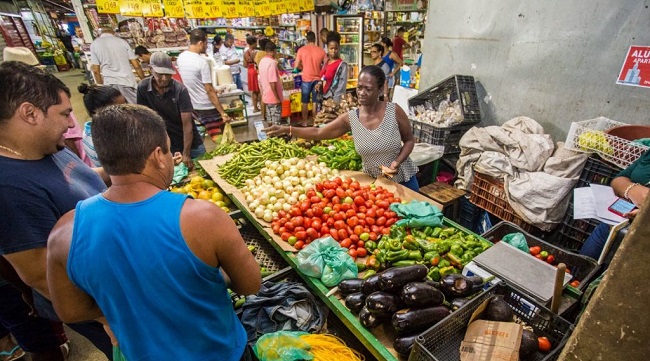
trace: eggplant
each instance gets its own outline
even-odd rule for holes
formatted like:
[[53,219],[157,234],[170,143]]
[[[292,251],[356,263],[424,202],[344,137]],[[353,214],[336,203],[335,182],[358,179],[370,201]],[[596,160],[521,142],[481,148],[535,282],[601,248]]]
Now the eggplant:
[[450,302],[452,311],[455,311],[466,305],[466,304],[470,302],[471,298],[455,298],[457,299],[453,299],[451,303]]
[[442,305],[445,299],[443,293],[434,287],[424,282],[410,282],[404,286],[401,292],[401,300],[404,302],[406,306],[413,307],[429,307]]
[[357,314],[359,313],[361,309],[365,304],[366,295],[360,292],[356,292],[356,293],[349,294],[345,299],[345,304],[346,306],[352,313]]
[[368,310],[366,306],[363,306],[359,313],[359,318],[361,323],[365,328],[370,329],[376,328],[376,327],[381,325],[386,319],[386,317],[382,315],[372,313]]
[[427,275],[428,270],[426,266],[422,265],[412,265],[414,266],[397,267],[386,270],[379,275],[379,285],[381,290],[389,292],[399,292],[404,285],[410,282],[420,281],[424,279]]
[[381,314],[386,316],[390,316],[402,307],[399,297],[397,296],[380,291],[377,291],[367,296],[366,301],[366,306],[369,311],[376,314]]
[[513,322],[514,312],[510,306],[502,297],[498,296],[494,296],[490,301],[487,306],[485,312],[485,319],[490,321],[509,322]]
[[346,296],[354,293],[361,292],[361,287],[364,281],[365,280],[359,279],[348,279],[341,281],[338,285],[338,290],[342,295]]
[[379,281],[379,274],[376,274],[371,276],[364,280],[363,279],[363,283],[361,287],[361,293],[362,291],[365,295],[369,295],[372,293],[380,290]]
[[464,276],[460,274],[451,274],[444,276],[441,280],[442,290],[446,296],[454,298],[457,297],[466,297],[474,294],[480,291],[484,286],[484,280],[478,276]]
[[520,344],[519,352],[520,360],[526,360],[530,358],[535,355],[538,350],[539,346],[539,342],[537,337],[531,330],[524,329],[522,335],[521,346]]
[[396,352],[403,356],[407,356],[409,355],[414,344],[419,334],[420,333],[416,333],[416,334],[408,336],[398,336],[395,340],[393,345]]
[[419,309],[407,309],[401,310],[395,313],[392,318],[392,324],[396,330],[400,333],[406,332],[413,333],[427,329],[446,317],[451,313],[449,309],[443,306],[432,307]]

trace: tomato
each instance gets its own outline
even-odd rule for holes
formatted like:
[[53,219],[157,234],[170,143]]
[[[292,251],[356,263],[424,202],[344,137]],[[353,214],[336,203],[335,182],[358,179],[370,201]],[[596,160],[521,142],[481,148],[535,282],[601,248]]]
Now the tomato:
[[320,229],[320,236],[324,236],[329,234],[330,232],[330,230],[328,226],[326,225],[322,225]]
[[358,225],[354,227],[354,231],[353,229],[355,235],[360,236],[363,232],[363,227],[359,225]]
[[322,224],[322,221],[320,219],[316,218],[314,218],[311,222],[310,226],[315,229],[317,230],[321,228]]
[[529,250],[530,254],[534,256],[540,253],[541,251],[541,247],[537,246],[532,246],[534,247],[530,247]]
[[339,239],[343,239],[348,238],[348,234],[347,230],[343,229],[338,229],[338,233]]
[[324,188],[322,183],[318,183],[317,185],[316,183],[316,188],[318,192],[322,192],[323,188]]
[[354,181],[350,183],[350,188],[357,190],[355,189],[360,189],[361,187],[359,182],[355,181]]
[[312,210],[315,217],[322,217],[324,213],[323,208],[325,207],[316,206],[318,207],[313,207]]
[[305,240],[307,237],[307,233],[304,231],[297,231],[295,234],[296,238],[299,240]]
[[335,218],[333,216],[332,218],[328,218],[326,222],[326,224],[330,227],[332,227],[333,226],[335,222]]
[[299,208],[300,214],[304,214],[310,207],[311,206],[308,200],[304,200],[306,201],[301,202],[299,206]]
[[331,181],[328,181],[324,182],[324,186],[326,189],[335,190],[333,189],[337,188],[337,184],[335,182]]
[[553,255],[548,255],[546,259],[546,262],[550,264],[553,264],[555,260],[555,256]]
[[315,196],[310,197],[309,199],[311,203],[319,203],[321,200],[321,198],[315,195]]
[[316,196],[316,191],[312,189],[311,189],[307,191],[306,194],[307,197],[310,198],[314,196]]
[[385,226],[388,227],[389,227],[394,224],[397,220],[396,218],[391,218],[387,219]]
[[376,241],[378,238],[378,236],[376,232],[370,232],[369,235],[369,239],[373,241]]
[[345,248],[349,248],[351,244],[351,239],[347,238],[346,238],[340,242],[340,246]]
[[386,211],[385,211],[384,215],[388,218],[396,218],[397,216],[397,214],[395,212],[388,210]]
[[358,254],[357,250],[353,249],[350,249],[348,253],[352,258],[356,259],[358,255]]
[[287,231],[285,227],[283,226],[279,228],[279,233],[281,234]]
[[365,242],[362,240],[358,240],[356,244],[357,244],[357,247],[363,247],[365,246]]
[[360,218],[358,222],[359,225],[361,226],[365,226],[366,224],[365,216],[364,218]]
[[375,225],[376,221],[375,218],[371,217],[367,217],[365,218],[366,224],[371,226]]
[[310,218],[314,217],[314,213],[312,209],[310,208],[309,210],[308,208],[304,214],[308,217]]
[[376,224],[379,226],[384,226],[386,223],[386,217],[382,217],[384,216],[377,218],[376,220]]
[[353,202],[352,195],[353,197],[353,190],[346,188],[345,192],[346,196],[346,199],[349,198],[349,202]]
[[373,201],[369,200],[368,200],[364,202],[364,204],[367,208],[371,208],[373,205]]
[[380,217],[385,216],[385,210],[380,208],[378,209],[376,209],[376,217]]
[[340,204],[340,197],[336,196],[334,196],[331,200],[334,205],[336,205]]
[[354,234],[351,234],[349,237],[354,244],[358,243],[360,239],[358,235]]
[[334,222],[334,228],[338,229],[337,230],[346,228],[346,225],[344,221],[342,220],[338,220]]
[[367,210],[367,208],[364,204],[364,206],[359,206],[358,208],[358,212],[366,214],[365,213]]
[[539,337],[538,339],[538,343],[539,351],[546,353],[550,351],[551,349],[551,344],[549,340],[545,337]]
[[330,236],[336,240],[337,241],[339,241],[338,231],[336,229],[332,228],[330,230]]
[[575,280],[571,282],[570,285],[575,288],[578,288],[580,285],[580,281],[576,280]]
[[363,197],[359,195],[355,197],[354,198],[353,200],[356,205],[360,206],[365,204],[365,201]]
[[309,239],[317,239],[319,236],[318,231],[317,233],[316,229],[310,227],[306,230],[306,234]]
[[540,259],[546,259],[548,256],[549,255],[547,251],[542,251],[538,254],[543,258]]
[[346,197],[344,189],[343,189],[339,187],[335,190],[336,196],[342,199]]
[[298,241],[294,244],[294,248],[298,249],[296,250],[301,250],[304,246],[305,245],[304,241]]
[[533,257],[535,257],[543,261],[544,259],[541,254],[538,254]]
[[299,208],[294,206],[295,207],[292,207],[290,211],[290,215],[294,217],[296,216],[300,216],[302,214]]
[[357,214],[354,210],[350,209],[348,209],[345,213],[346,218],[348,218],[355,217]]
[[370,239],[370,234],[366,232],[363,233],[359,235],[360,240],[364,241],[368,241],[366,240]]
[[294,236],[290,236],[288,239],[288,241],[289,245],[294,246],[297,241],[298,241],[297,237]]
[[357,251],[357,256],[360,257],[365,257],[367,254],[367,250],[361,246],[359,246],[356,251]]
[[323,209],[323,213],[325,214],[329,214],[332,210],[332,207],[328,207],[330,206],[326,207]]
[[341,209],[342,211],[346,211],[350,210],[351,207],[350,204],[346,203],[342,203],[341,205]]
[[372,225],[371,227],[371,231],[376,233],[380,233],[381,232],[381,228],[375,225]]
[[284,218],[287,214],[287,212],[283,210],[279,210],[281,211],[278,211],[278,217],[280,218]]
[[331,189],[328,189],[323,192],[324,197],[328,199],[332,199],[336,194],[335,190]]
[[280,237],[284,241],[288,241],[288,240],[291,235],[291,234],[287,232],[283,232]]
[[355,216],[351,216],[353,217],[348,218],[346,222],[348,226],[353,227],[359,226],[358,225],[358,218]]
[[345,217],[344,218],[344,213],[340,212],[338,212],[333,215],[334,220],[339,221],[344,219]]
[[371,208],[368,208],[365,213],[367,217],[375,218],[377,217],[377,213],[375,209]]
[[390,232],[390,228],[386,227],[381,229],[381,233],[384,235],[388,235]]
[[298,227],[303,226],[304,222],[304,217],[300,216],[296,216],[298,217],[293,218],[292,222],[294,225],[294,227]]
[[294,232],[306,231],[305,230],[305,228],[301,226],[299,227],[295,227]]
[[281,233],[279,232],[280,226],[278,224],[274,224],[272,227],[272,230],[274,234],[278,235]]
[[293,222],[286,222],[284,226],[286,230],[290,232],[294,230],[295,226]]

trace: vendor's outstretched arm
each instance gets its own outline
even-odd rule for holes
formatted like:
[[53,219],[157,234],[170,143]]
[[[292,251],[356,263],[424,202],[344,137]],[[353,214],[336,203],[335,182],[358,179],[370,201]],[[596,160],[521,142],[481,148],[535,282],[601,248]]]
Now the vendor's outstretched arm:
[[408,158],[412,151],[415,143],[408,117],[402,108],[398,105],[396,105],[396,116],[398,124],[400,134],[403,146],[400,152],[393,163],[392,162],[390,168],[395,169],[403,162]]
[[322,127],[295,127],[274,125],[264,130],[269,136],[278,136],[288,134],[291,130],[291,135],[300,138],[312,140],[335,139],[345,134],[350,130],[350,126],[348,112],[340,115],[333,121]]

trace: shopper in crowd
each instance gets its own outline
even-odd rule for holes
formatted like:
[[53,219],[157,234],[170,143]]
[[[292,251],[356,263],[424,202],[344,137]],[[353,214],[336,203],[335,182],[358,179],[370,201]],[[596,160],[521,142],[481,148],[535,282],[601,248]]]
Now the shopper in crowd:
[[219,53],[220,48],[223,44],[223,40],[220,35],[215,35],[213,38],[212,46],[213,52],[213,58],[217,59],[221,64],[222,59]]
[[391,93],[394,88],[396,75],[400,70],[403,65],[403,61],[395,52],[391,50],[393,43],[388,37],[382,37],[380,43],[384,49],[382,56],[383,61],[388,64],[390,68],[390,72],[387,80],[389,93]]
[[403,50],[406,50],[410,48],[410,44],[406,42],[404,38],[405,28],[403,27],[399,27],[392,42],[392,50],[396,53],[399,58],[403,60]]
[[315,140],[331,139],[339,137],[351,131],[354,139],[355,148],[363,160],[363,171],[369,175],[376,178],[383,174],[395,181],[415,191],[420,190],[416,178],[417,167],[409,157],[415,144],[408,118],[405,112],[395,103],[378,101],[386,79],[384,72],[378,66],[367,66],[361,70],[358,80],[357,92],[359,103],[359,108],[340,115],[337,119],[323,127],[295,128],[288,126],[271,126],[264,131],[270,136],[276,136],[286,134],[299,138]]
[[332,99],[338,103],[342,100],[343,96],[346,92],[348,76],[348,63],[343,60],[340,56],[340,34],[331,31],[328,35],[327,46],[328,44],[328,59],[320,74],[322,81],[317,84],[317,91],[322,91],[323,99]]
[[200,29],[195,29],[190,32],[190,45],[187,51],[182,52],[177,59],[177,64],[178,70],[189,93],[195,116],[201,124],[205,127],[208,134],[216,143],[219,139],[224,126],[224,122],[229,122],[230,118],[226,113],[220,102],[215,89],[212,83],[211,69],[207,59],[204,55],[207,49],[208,41],[206,33]]
[[[115,88],[103,85],[88,85],[83,83],[78,86],[78,90],[83,96],[83,101],[88,114],[92,117],[98,110],[106,106],[116,104],[127,104],[126,100],[122,94]],[[91,127],[91,120],[84,122],[82,138],[83,148],[85,153],[89,158],[93,167],[100,167],[101,165],[97,156],[92,138]]]
[[65,29],[60,29],[57,37],[66,50],[66,59],[70,64],[72,68],[80,68],[80,64],[79,64],[75,55],[75,51],[74,46],[72,41],[72,37]]
[[[134,52],[138,58],[139,61],[143,64],[145,64],[149,65],[150,63],[150,59],[152,55],[147,48],[141,45],[135,47]],[[172,76],[172,80],[173,79],[177,81],[182,82],[182,80],[175,65],[172,62],[172,68],[173,68],[175,72]]]
[[259,68],[259,74],[260,84],[262,91],[262,100],[266,109],[266,120],[274,124],[280,124],[282,120],[282,115],[283,87],[278,68],[277,60],[275,59],[276,45],[271,41],[265,42],[265,57],[260,61]]
[[[382,69],[387,80],[389,78],[390,72],[390,68],[388,64],[384,60],[381,55],[383,54],[384,50],[383,46],[380,44],[373,44],[371,48],[371,57],[373,61],[373,65],[374,65]],[[380,96],[380,100],[389,100],[389,93],[388,82],[386,81],[384,84],[382,92]]]
[[125,40],[115,36],[112,28],[102,26],[100,36],[92,42],[90,47],[91,53],[91,69],[93,73],[96,84],[113,86],[121,92],[129,103],[136,103],[136,91],[137,81],[132,71],[134,68],[140,80],[145,78],[144,74],[137,57],[129,45]]
[[[22,281],[33,289],[34,304],[39,316],[59,322],[49,300],[49,291],[45,275],[47,236],[60,216],[73,209],[78,201],[104,191],[106,187],[102,169],[91,169],[69,150],[65,146],[63,134],[72,126],[70,95],[68,88],[56,77],[34,67],[18,62],[5,62],[0,65],[0,84],[12,84],[12,87],[0,87],[0,208],[5,210],[0,218],[0,253],[8,262]],[[112,348],[110,340],[99,322],[69,324],[71,328],[86,337],[111,360]],[[0,267],[0,276],[6,280],[11,281],[5,267]]]
[[307,122],[310,102],[316,100],[316,91],[315,87],[320,79],[320,71],[327,60],[327,54],[323,49],[316,45],[316,37],[314,32],[310,31],[306,35],[307,44],[303,46],[298,50],[294,66],[301,70],[301,75],[302,79],[301,90],[302,116],[303,125],[305,126]]
[[248,36],[246,40],[248,45],[248,49],[244,53],[244,65],[247,69],[248,79],[248,90],[251,94],[253,105],[253,112],[256,113],[260,112],[259,104],[260,102],[260,90],[256,65],[255,60],[255,56],[258,51],[257,46],[258,42],[256,37],[252,36]]
[[[103,193],[79,203],[75,209],[62,217],[50,235],[47,275],[55,308],[62,319],[72,322],[80,322],[106,316],[127,360],[217,360],[240,360],[246,348],[246,334],[232,307],[228,288],[242,295],[254,294],[259,290],[261,282],[260,268],[228,214],[209,202],[166,191],[172,180],[174,167],[164,121],[148,108],[126,104],[104,108],[93,119],[93,133],[99,157],[113,184]],[[179,320],[201,320],[192,324],[192,333],[179,326]]]
[[234,45],[234,35],[228,33],[225,35],[225,39],[219,50],[221,56],[225,65],[229,65],[233,79],[234,83],[236,84],[238,89],[243,90],[243,87],[241,79],[241,70],[239,65],[241,60]]
[[75,27],[74,29],[74,33],[72,36],[72,40],[73,48],[75,48],[75,51],[80,51],[82,47],[86,44],[83,34],[83,33],[80,27]]
[[323,45],[323,49],[327,54],[328,50],[328,46],[327,43],[328,35],[330,31],[326,28],[322,28],[319,33],[319,36],[321,41]]
[[[32,307],[24,301],[24,297],[29,297],[32,291],[27,285],[22,293],[8,282],[0,278],[0,360],[9,361],[21,359],[29,352],[33,361],[64,361],[69,353],[69,343],[61,322],[54,322],[34,314]],[[17,276],[16,281],[24,285]],[[5,262],[0,256],[0,262]]]
[[170,56],[163,52],[156,52],[150,57],[151,76],[140,82],[137,95],[138,104],[146,106],[158,113],[164,121],[171,143],[172,153],[180,152],[182,156],[182,161],[191,171],[194,167],[193,159],[205,154],[206,150],[192,117],[193,108],[187,88],[179,82],[172,79],[172,75],[175,74]]
[[[616,195],[634,204],[637,208],[624,216],[632,221],[639,212],[639,208],[644,204],[650,192],[650,151],[646,151],[642,156],[628,167],[617,174],[610,184]],[[610,226],[604,223],[600,223],[585,241],[579,253],[585,255],[597,260],[599,259],[604,247],[610,232]]]
[[[258,44],[259,49],[255,55],[254,59],[258,72],[258,85],[259,83],[259,65],[261,61],[266,55],[265,46],[270,40],[267,38],[259,39]],[[265,104],[263,100],[264,95],[263,94],[263,89],[260,84],[260,108],[263,119],[263,121],[267,121],[266,112],[266,108]]]

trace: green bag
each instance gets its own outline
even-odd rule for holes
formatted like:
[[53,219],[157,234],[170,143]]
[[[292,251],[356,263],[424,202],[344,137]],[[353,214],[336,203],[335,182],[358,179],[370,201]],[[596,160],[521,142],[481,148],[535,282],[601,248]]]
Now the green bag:
[[516,232],[517,233],[512,233],[505,235],[502,239],[503,242],[512,246],[526,253],[529,253],[529,247],[525,237],[522,233]]
[[303,332],[279,331],[272,333],[266,334],[260,337],[253,348],[256,356],[260,361],[284,361],[313,360],[313,355],[307,351],[312,347],[299,337],[307,333]]
[[417,228],[429,226],[434,227],[441,226],[443,223],[443,212],[431,203],[414,200],[406,204],[396,203],[390,204],[390,209],[398,214],[402,219],[396,222],[396,225],[400,226],[404,226],[412,228]]
[[342,280],[356,278],[358,277],[358,268],[353,258],[348,254],[348,250],[340,246],[332,237],[329,236],[315,240],[300,251],[296,257],[296,263],[300,271],[305,274],[312,277],[320,278],[324,285],[328,287],[332,287],[338,285]]

